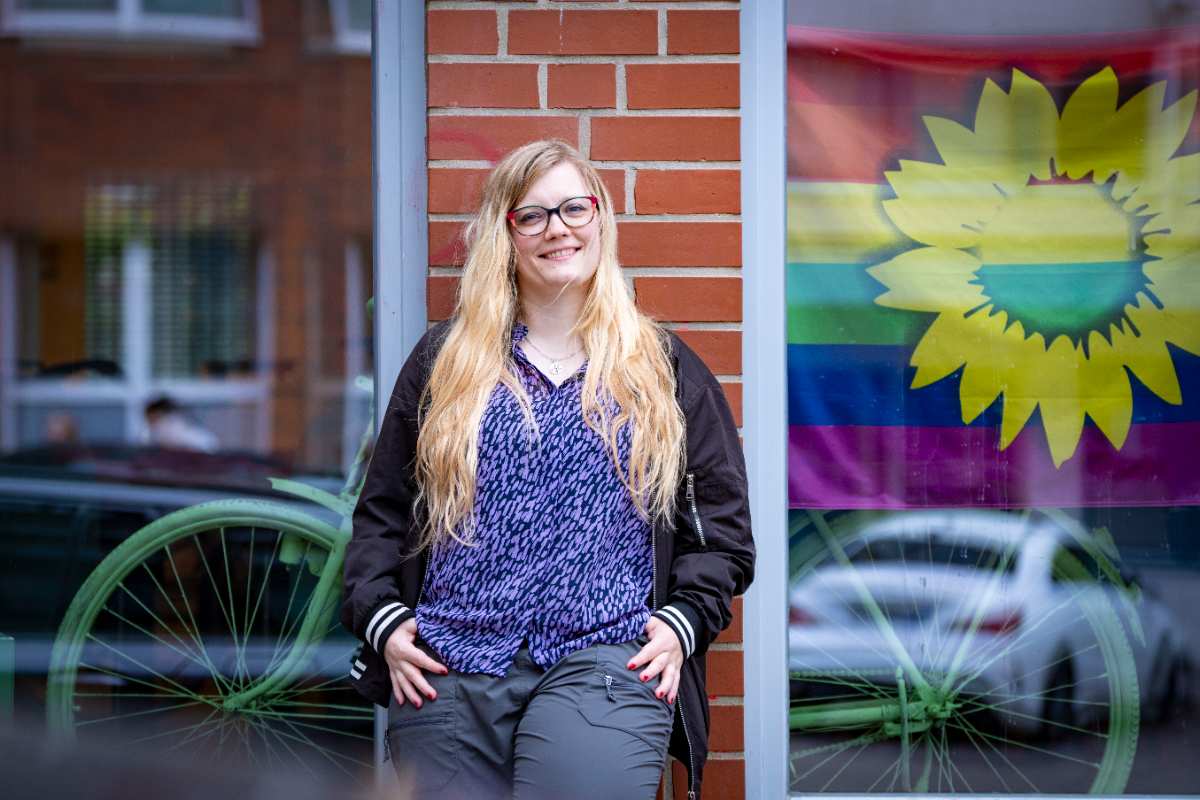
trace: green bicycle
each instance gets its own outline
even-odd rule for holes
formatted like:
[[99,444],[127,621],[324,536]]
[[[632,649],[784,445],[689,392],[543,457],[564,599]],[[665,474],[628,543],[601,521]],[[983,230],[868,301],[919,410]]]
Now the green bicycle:
[[[242,761],[364,778],[372,766],[373,712],[346,680],[356,643],[342,630],[337,618],[344,553],[351,534],[351,516],[372,442],[372,426],[362,436],[352,470],[338,495],[293,480],[270,479],[275,490],[320,505],[341,519],[337,525],[288,503],[239,499],[216,501],[178,510],[140,529],[114,549],[86,579],[63,618],[52,650],[47,691],[47,720],[52,733],[66,739],[87,736],[133,743],[147,742],[169,751],[210,754]],[[371,380],[360,377],[356,386],[370,391]]]
[[980,793],[1122,793],[1129,778],[1139,731],[1139,681],[1127,631],[1141,639],[1137,588],[1124,582],[1116,565],[1116,550],[1105,531],[1089,532],[1061,511],[1019,514],[963,511],[905,513],[853,512],[828,517],[818,512],[793,512],[791,523],[790,672],[791,779],[796,791]]

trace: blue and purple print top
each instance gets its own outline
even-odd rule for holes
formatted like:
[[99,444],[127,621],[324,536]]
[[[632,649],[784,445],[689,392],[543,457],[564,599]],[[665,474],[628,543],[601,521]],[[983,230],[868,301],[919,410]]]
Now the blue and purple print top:
[[[639,516],[626,488],[619,479],[603,440],[584,424],[581,412],[581,393],[586,364],[558,387],[532,364],[518,346],[528,329],[518,322],[512,334],[512,354],[520,380],[529,395],[541,440],[531,437],[518,402],[506,386],[496,386],[481,420],[475,504],[476,529],[473,547],[451,541],[433,549],[416,615],[419,634],[453,671],[504,675],[525,639],[533,661],[545,670],[568,653],[598,643],[618,643],[639,637],[651,613],[646,602],[652,586],[651,526]],[[623,470],[628,466],[630,430],[625,426],[617,440]]]

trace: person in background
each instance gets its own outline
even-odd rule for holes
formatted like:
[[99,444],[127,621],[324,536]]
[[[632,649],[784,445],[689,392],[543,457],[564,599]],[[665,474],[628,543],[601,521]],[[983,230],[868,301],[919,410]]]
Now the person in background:
[[144,417],[146,425],[146,438],[150,445],[167,448],[193,450],[214,454],[219,448],[219,442],[216,435],[188,416],[181,406],[168,396],[161,395],[148,402],[144,408]]
[[689,769],[688,797],[696,797],[707,750],[706,648],[731,620],[731,601],[751,582],[754,558],[743,457],[734,420],[719,382],[685,343],[636,310],[616,258],[616,223],[609,194],[594,168],[566,143],[542,140],[510,152],[492,171],[467,236],[468,248],[455,315],[427,332],[406,361],[393,391],[353,518],[353,536],[346,552],[343,621],[364,642],[350,675],[363,694],[388,709],[388,743],[396,769],[421,798],[654,798],[668,750]]

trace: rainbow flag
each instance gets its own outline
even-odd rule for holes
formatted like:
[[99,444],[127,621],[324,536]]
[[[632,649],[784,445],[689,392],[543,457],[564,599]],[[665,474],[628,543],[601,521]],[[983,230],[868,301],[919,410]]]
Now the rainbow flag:
[[788,345],[789,495],[794,508],[894,508],[940,506],[1182,505],[1200,501],[1200,409],[1200,37],[1197,30],[1150,31],[1132,35],[934,39],[794,28],[789,31]]

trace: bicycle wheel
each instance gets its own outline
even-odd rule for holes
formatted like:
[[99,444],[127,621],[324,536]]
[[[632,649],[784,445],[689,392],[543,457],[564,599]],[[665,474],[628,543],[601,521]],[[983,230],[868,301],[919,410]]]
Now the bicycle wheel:
[[184,755],[354,777],[365,777],[373,761],[373,711],[346,682],[354,641],[341,634],[333,613],[340,591],[340,575],[346,535],[308,515],[278,503],[234,500],[204,504],[169,514],[133,534],[110,554],[87,579],[64,616],[52,652],[47,697],[48,722],[52,732],[67,738],[93,737],[107,742],[144,743]]
[[[1120,619],[1097,578],[1100,571],[1063,554],[1070,536],[1049,534],[1050,526],[1012,513],[957,511],[904,513],[850,512],[837,517],[802,511],[793,520],[790,612],[791,724],[791,787],[793,791],[983,793],[1121,793],[1129,777],[1138,735],[1138,688],[1132,651]],[[1041,590],[1030,589],[1031,579],[1043,567],[1048,574]]]

